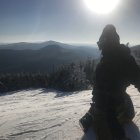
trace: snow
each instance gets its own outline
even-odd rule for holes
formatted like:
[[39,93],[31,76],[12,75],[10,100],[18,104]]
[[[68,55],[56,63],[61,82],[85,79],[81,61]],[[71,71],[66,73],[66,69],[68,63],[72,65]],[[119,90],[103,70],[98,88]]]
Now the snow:
[[[88,139],[81,130],[79,126],[78,121],[86,112],[89,108],[91,101],[91,90],[84,91],[71,93],[64,93],[56,91],[46,90],[42,89],[33,90],[19,91],[13,94],[7,93],[6,95],[0,96],[0,140],[83,140]],[[136,113],[136,115],[133,122],[140,128],[140,95],[136,89],[132,86],[127,90],[131,97],[133,101]],[[129,124],[127,131],[132,133],[136,140],[140,139],[139,130],[132,129]],[[135,125],[131,125],[131,127],[136,127]]]

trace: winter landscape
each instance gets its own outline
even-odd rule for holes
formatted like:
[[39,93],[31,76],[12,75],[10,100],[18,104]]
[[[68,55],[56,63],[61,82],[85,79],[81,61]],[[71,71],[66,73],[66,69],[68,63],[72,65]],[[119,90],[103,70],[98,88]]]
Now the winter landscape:
[[[1,54],[5,51],[5,55],[1,55],[1,63],[2,68],[6,70],[7,65],[11,64],[8,68],[9,72],[12,71],[15,73],[7,73],[1,70],[0,81],[1,90],[0,99],[0,140],[90,140],[96,139],[92,132],[92,129],[89,130],[87,134],[84,134],[79,125],[79,120],[86,112],[89,109],[91,101],[92,83],[92,78],[94,74],[94,70],[98,61],[99,57],[99,51],[95,48],[90,47],[88,50],[87,47],[75,47],[70,46],[67,48],[68,45],[52,41],[48,41],[50,42],[45,42],[46,46],[44,51],[38,53],[40,50],[35,50],[35,54],[38,54],[38,58],[42,58],[37,60],[39,61],[34,60],[34,55],[31,57],[32,61],[30,64],[31,68],[36,62],[38,67],[42,70],[38,73],[32,72],[28,73],[29,68],[26,64],[29,62],[23,63],[25,56],[26,55],[30,56],[27,51],[32,52],[33,50],[25,50],[26,42],[22,50],[17,50],[21,44],[14,50],[13,51],[13,47],[6,49],[1,48]],[[127,90],[128,93],[133,101],[136,115],[133,121],[135,123],[128,124],[126,127],[126,132],[131,139],[132,140],[140,140],[140,134],[139,130],[140,126],[140,95],[136,89],[131,85]],[[61,58],[60,64],[62,64],[64,59],[67,65],[50,74],[49,72],[46,76],[42,71],[45,70],[47,71],[47,67],[38,66],[42,59],[47,65],[48,59],[54,62],[58,60],[55,56],[58,52],[62,59]],[[27,72],[16,73],[16,67],[12,67],[12,61],[5,61],[4,64],[2,60],[9,55],[9,60],[14,56],[18,63],[21,63],[21,67],[27,68]],[[139,45],[131,48],[133,55],[139,64]],[[72,58],[74,55],[79,59],[79,63],[71,63],[68,58]],[[85,58],[81,54],[86,50]],[[93,56],[90,59],[86,59],[89,56]],[[50,87],[52,83],[54,87]],[[76,54],[79,54],[78,58]],[[51,43],[51,45],[47,43]],[[14,55],[12,53],[14,51]],[[45,57],[41,57],[43,55]],[[22,57],[22,59],[18,59]]]
[[[0,140],[96,140],[91,127],[85,135],[79,125],[79,119],[88,111],[91,102],[93,86],[98,87],[94,93],[100,93],[97,91],[113,91],[113,93],[120,91],[124,93],[125,86],[132,82],[138,89],[131,85],[127,88],[127,92],[130,96],[133,102],[135,110],[135,117],[132,122],[124,126],[127,136],[132,140],[140,140],[140,93],[139,84],[140,48],[140,20],[139,16],[140,10],[140,0],[122,0],[60,0],[0,0]],[[99,72],[95,71],[99,62],[102,62],[98,70]],[[117,128],[114,123],[110,121],[113,125],[113,128]],[[104,100],[100,103],[106,106],[103,102],[108,100]],[[114,96],[113,99],[120,96]],[[115,105],[115,99],[114,101],[112,105]],[[121,136],[117,134],[116,138]],[[131,61],[134,65],[130,65]],[[116,102],[120,101],[117,98]],[[100,100],[96,98],[97,102]],[[132,70],[134,67],[135,71]],[[112,98],[110,98],[112,103]]]
[[[80,92],[67,93],[55,91],[40,89],[35,90],[31,89],[29,90],[20,91],[12,93],[8,93],[5,95],[0,96],[0,140],[92,140],[92,134],[88,133],[90,134],[85,135],[80,128],[78,121],[80,117],[84,115],[84,114],[88,109],[90,105],[91,101],[91,90],[80,91]],[[127,132],[131,137],[132,140],[140,140],[140,133],[138,129],[140,126],[140,95],[136,89],[132,86],[130,86],[127,91],[131,97],[133,101],[135,109],[136,115],[133,121],[137,126],[134,125],[128,126]]]

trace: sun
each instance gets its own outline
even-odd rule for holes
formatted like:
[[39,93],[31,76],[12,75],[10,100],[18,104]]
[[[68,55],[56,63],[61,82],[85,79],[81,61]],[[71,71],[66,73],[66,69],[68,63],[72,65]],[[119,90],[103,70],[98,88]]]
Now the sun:
[[108,14],[112,12],[118,5],[120,1],[121,0],[84,0],[85,3],[90,10],[99,14]]

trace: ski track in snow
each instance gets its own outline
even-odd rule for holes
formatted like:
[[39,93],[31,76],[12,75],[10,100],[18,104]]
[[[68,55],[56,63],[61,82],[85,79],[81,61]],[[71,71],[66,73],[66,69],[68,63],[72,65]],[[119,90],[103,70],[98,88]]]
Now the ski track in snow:
[[[83,135],[84,135],[79,126],[78,120],[83,116],[90,107],[91,99],[92,95],[91,94],[92,90],[89,90],[78,92],[68,95],[68,93],[63,93],[55,91],[45,91],[42,89],[38,89],[36,90],[19,91],[12,94],[8,94],[0,97],[0,140],[85,140]],[[130,86],[127,91],[130,94],[134,104],[136,115],[133,122],[140,128],[140,95],[136,89],[132,86]],[[140,139],[138,131],[137,135],[138,139]]]

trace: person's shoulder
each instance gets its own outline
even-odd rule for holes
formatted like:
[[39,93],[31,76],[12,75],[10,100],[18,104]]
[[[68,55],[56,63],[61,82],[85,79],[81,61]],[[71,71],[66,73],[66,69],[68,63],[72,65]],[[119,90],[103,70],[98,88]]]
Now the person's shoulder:
[[125,55],[130,55],[131,54],[131,50],[130,49],[127,45],[123,44],[120,44],[120,51]]

